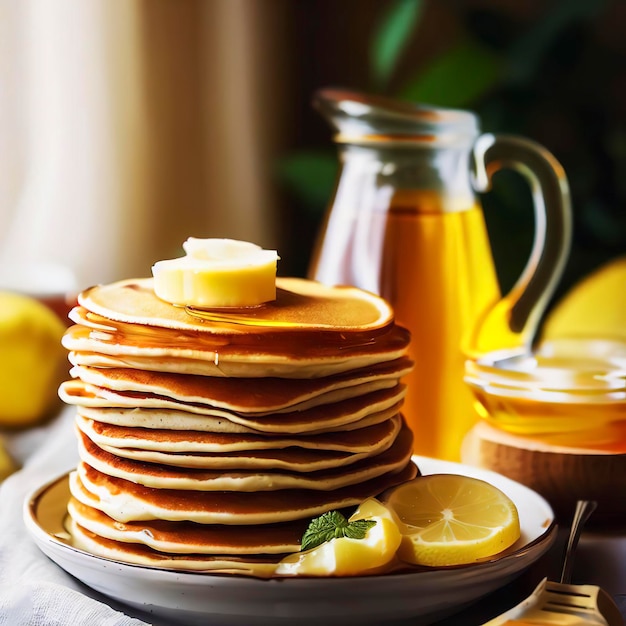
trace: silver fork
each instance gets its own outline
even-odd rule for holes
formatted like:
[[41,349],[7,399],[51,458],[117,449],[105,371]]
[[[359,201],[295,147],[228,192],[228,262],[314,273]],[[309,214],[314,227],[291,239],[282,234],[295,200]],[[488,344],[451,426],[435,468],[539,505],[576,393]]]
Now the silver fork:
[[619,610],[609,595],[596,585],[570,585],[574,555],[584,524],[598,505],[593,501],[578,501],[574,515],[565,553],[560,579],[557,583],[544,578],[530,596],[513,608],[483,625],[488,626],[542,625],[551,626],[571,626],[595,624],[599,626],[624,626],[625,622]]

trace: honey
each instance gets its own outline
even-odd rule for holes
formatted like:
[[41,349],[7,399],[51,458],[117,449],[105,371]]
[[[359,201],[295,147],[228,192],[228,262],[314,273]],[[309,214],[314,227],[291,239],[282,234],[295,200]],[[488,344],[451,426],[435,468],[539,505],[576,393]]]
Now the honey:
[[[389,207],[379,211],[373,210],[367,215],[370,251],[380,249],[381,267],[368,269],[366,259],[340,259],[332,251],[361,249],[365,216],[353,211],[353,221],[345,223],[341,233],[349,233],[350,241],[332,241],[336,228],[327,230],[324,253],[314,261],[312,274],[324,277],[331,266],[335,283],[359,284],[382,295],[394,308],[396,322],[411,332],[410,356],[415,364],[414,370],[405,380],[407,391],[403,413],[415,436],[415,450],[417,454],[457,460],[463,438],[477,418],[471,393],[463,381],[466,351],[463,346],[471,340],[471,332],[487,310],[500,300],[500,293],[492,258],[482,209],[469,197],[451,197],[432,190],[395,190],[389,201]],[[494,344],[499,345],[497,337],[491,337]]]
[[[406,378],[407,394],[403,411],[407,421],[416,434],[416,448],[419,453],[453,459],[457,457],[463,438],[477,417],[472,405],[471,393],[463,381],[464,361],[463,343],[467,332],[471,330],[489,306],[498,301],[500,294],[489,247],[482,209],[471,205],[464,210],[445,212],[440,208],[433,212],[428,208],[446,202],[444,197],[422,192],[413,194],[413,202],[398,204],[393,201],[385,224],[385,249],[395,252],[387,256],[381,273],[381,294],[393,304],[397,322],[411,330],[410,354],[415,364],[414,371]],[[428,246],[415,245],[417,241],[430,241]]]
[[547,341],[533,355],[494,353],[475,362],[468,362],[466,380],[474,395],[478,414],[491,425],[508,433],[541,442],[549,446],[566,447],[617,454],[626,453],[626,343],[617,340],[573,338]]

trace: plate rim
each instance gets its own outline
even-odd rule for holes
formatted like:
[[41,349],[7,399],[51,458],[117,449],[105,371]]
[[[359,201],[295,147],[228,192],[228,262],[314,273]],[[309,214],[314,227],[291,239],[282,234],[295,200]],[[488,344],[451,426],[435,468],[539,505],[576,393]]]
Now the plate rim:
[[[558,528],[552,508],[544,498],[528,487],[495,472],[458,463],[420,457],[413,458],[425,475],[437,473],[459,473],[497,482],[506,491],[509,484],[520,504],[531,498],[533,515],[524,527],[536,537],[506,555],[474,564],[393,572],[387,574],[340,577],[280,577],[268,578],[197,571],[168,569],[124,562],[92,554],[74,547],[41,527],[34,516],[36,501],[61,480],[67,480],[73,468],[47,481],[29,494],[24,502],[24,517],[35,544],[43,554],[70,576],[82,582],[88,590],[84,592],[102,603],[117,603],[137,612],[136,617],[150,621],[150,616],[189,626],[205,626],[216,621],[224,626],[287,626],[297,619],[299,623],[314,626],[322,621],[328,626],[361,626],[409,620],[417,626],[464,610],[468,606],[513,581],[548,552],[556,542]],[[62,515],[63,503],[59,498],[60,508],[53,515]]]
[[[361,580],[388,580],[392,577],[417,576],[423,574],[436,575],[438,571],[444,573],[456,570],[465,570],[492,566],[496,563],[501,563],[522,558],[536,546],[549,539],[552,534],[555,538],[558,525],[552,507],[544,497],[527,486],[494,471],[456,462],[414,455],[413,459],[421,471],[420,463],[427,465],[431,463],[454,469],[464,469],[480,474],[483,480],[487,480],[491,476],[495,476],[497,482],[509,483],[525,492],[543,506],[551,515],[550,522],[538,536],[514,550],[502,556],[496,556],[473,563],[431,568],[425,567],[416,571],[406,570],[381,574],[369,574],[340,577],[325,576],[315,577],[276,577],[264,578],[241,574],[216,573],[208,571],[164,568],[127,562],[91,553],[70,544],[44,529],[37,519],[35,508],[37,501],[50,489],[62,481],[67,480],[74,468],[65,471],[33,489],[25,497],[23,507],[23,517],[25,525],[34,538],[54,544],[60,550],[67,550],[88,560],[92,560],[143,571],[154,571],[164,575],[169,573],[179,577],[201,577],[263,583],[300,584],[304,581],[308,584],[320,584],[331,580],[335,583],[344,580],[350,581]],[[452,471],[448,472],[439,471],[422,474],[427,475],[435,473],[460,473]],[[53,559],[63,569],[61,565]]]

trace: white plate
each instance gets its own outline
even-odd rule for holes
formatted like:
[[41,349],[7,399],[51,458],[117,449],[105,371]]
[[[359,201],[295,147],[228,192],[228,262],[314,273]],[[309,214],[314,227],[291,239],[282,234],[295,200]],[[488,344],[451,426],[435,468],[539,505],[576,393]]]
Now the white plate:
[[90,587],[111,598],[176,623],[189,625],[250,626],[254,625],[303,624],[389,624],[392,620],[411,619],[412,624],[428,623],[440,616],[451,613],[506,584],[527,568],[549,549],[557,536],[552,509],[543,498],[531,490],[498,474],[459,464],[419,457],[414,458],[423,474],[444,473],[462,474],[486,480],[504,491],[515,503],[519,511],[522,537],[507,553],[489,561],[452,568],[354,578],[286,579],[264,580],[244,577],[165,570],[128,564],[92,555],[68,545],[64,539],[63,520],[69,493],[66,474],[39,488],[26,499],[24,514],[26,525],[40,549],[61,567]]

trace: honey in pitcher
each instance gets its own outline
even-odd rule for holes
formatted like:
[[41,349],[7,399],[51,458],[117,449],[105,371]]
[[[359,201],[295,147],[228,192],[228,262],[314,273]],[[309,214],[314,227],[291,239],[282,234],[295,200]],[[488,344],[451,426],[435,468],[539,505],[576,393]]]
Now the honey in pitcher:
[[[394,307],[397,321],[412,332],[411,353],[416,368],[407,380],[408,392],[403,412],[415,435],[415,453],[458,461],[462,441],[476,417],[470,394],[463,381],[465,357],[474,359],[495,349],[530,348],[541,316],[561,274],[570,241],[571,225],[568,186],[561,165],[541,146],[524,138],[508,135],[480,134],[478,117],[469,111],[440,108],[338,89],[323,89],[317,93],[313,103],[334,129],[341,169],[308,275],[326,284],[348,284],[383,295]],[[482,211],[476,200],[476,191],[489,192],[494,173],[511,167],[523,173],[533,188],[536,232],[528,262],[511,292],[501,299]]]
[[398,323],[410,329],[412,337],[410,354],[415,363],[414,370],[407,380],[408,389],[403,412],[416,437],[415,451],[420,454],[457,460],[462,440],[476,418],[471,395],[463,380],[465,357],[463,351],[464,336],[479,319],[486,309],[499,300],[499,289],[491,255],[482,209],[477,206],[453,206],[454,199],[447,200],[437,194],[421,191],[410,194],[405,191],[394,196],[387,217],[385,231],[385,248],[391,252],[385,255],[381,273],[381,294],[392,303]]
[[334,282],[352,284],[377,292],[393,305],[397,322],[411,331],[410,356],[415,363],[414,370],[405,380],[408,387],[402,413],[415,434],[414,451],[421,455],[458,460],[462,440],[477,418],[470,392],[463,380],[465,359],[463,344],[465,336],[488,308],[499,300],[500,295],[482,210],[471,197],[448,197],[431,190],[395,190],[387,204],[373,201],[369,210],[353,211],[348,221],[344,212],[341,224],[327,224],[323,254],[315,257],[311,272],[319,277],[334,272]]

